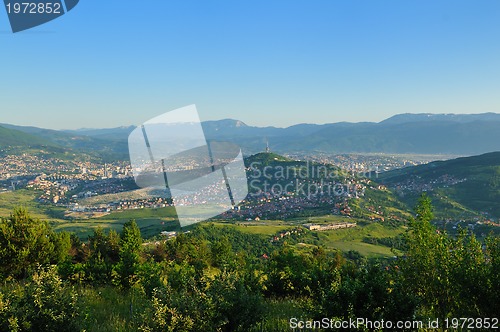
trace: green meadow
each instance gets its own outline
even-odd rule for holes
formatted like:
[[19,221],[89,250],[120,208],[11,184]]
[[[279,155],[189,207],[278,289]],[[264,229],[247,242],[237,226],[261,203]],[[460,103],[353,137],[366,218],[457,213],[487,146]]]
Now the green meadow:
[[280,220],[275,220],[256,222],[234,224],[225,222],[215,222],[216,227],[228,227],[233,228],[243,233],[252,234],[265,235],[270,237],[282,231],[287,230],[300,224],[308,222],[313,223],[353,222],[357,220],[358,226],[354,228],[322,231],[305,231],[298,241],[300,241],[292,246],[299,250],[307,250],[316,246],[323,246],[326,250],[356,251],[365,257],[376,258],[391,257],[395,255],[389,247],[365,242],[363,240],[367,238],[379,239],[397,236],[405,231],[405,227],[395,227],[389,226],[379,223],[367,223],[359,220],[337,216],[325,215],[305,219],[300,223],[298,219],[291,222],[287,222]]
[[0,194],[0,216],[8,216],[16,208],[22,207],[28,209],[33,217],[49,221],[50,222],[58,222],[63,221],[63,219],[65,209],[63,208],[46,205],[36,202],[36,198],[41,194],[37,192],[23,189],[12,192],[7,192]]
[[[144,238],[150,238],[158,235],[163,231],[181,231],[180,225],[176,219],[175,211],[173,207],[154,209],[140,209],[116,211],[101,217],[87,220],[70,220],[64,219],[64,208],[51,206],[36,202],[39,193],[27,190],[19,190],[0,194],[0,215],[8,216],[15,207],[26,207],[35,218],[48,221],[56,231],[65,231],[75,233],[80,239],[85,240],[99,227],[105,230],[113,230],[120,232],[126,222],[135,219]],[[293,246],[300,250],[306,250],[311,245],[320,245],[329,250],[338,250],[347,251],[354,250],[367,257],[388,257],[394,255],[389,247],[362,242],[365,237],[382,238],[395,236],[403,232],[404,228],[395,228],[376,223],[366,223],[360,219],[331,215],[319,215],[286,220],[267,220],[247,222],[230,222],[215,220],[214,224],[218,227],[230,227],[247,234],[263,235],[271,237],[280,232],[305,223],[319,223],[358,222],[357,228],[334,230],[319,232],[306,232],[299,244]]]

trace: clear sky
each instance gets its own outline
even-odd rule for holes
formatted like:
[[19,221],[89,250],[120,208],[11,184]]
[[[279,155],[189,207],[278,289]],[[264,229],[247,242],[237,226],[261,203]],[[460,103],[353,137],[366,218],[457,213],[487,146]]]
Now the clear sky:
[[235,118],[252,125],[286,126],[297,123],[326,123],[344,121],[378,121],[398,113],[465,113],[500,112],[500,0],[460,1],[420,0],[416,1],[388,0],[293,0],[211,1],[169,0],[81,0],[77,7],[62,17],[37,28],[16,34],[11,33],[5,9],[0,8],[0,122],[52,128],[110,127],[138,124],[167,111],[195,103],[202,119]]

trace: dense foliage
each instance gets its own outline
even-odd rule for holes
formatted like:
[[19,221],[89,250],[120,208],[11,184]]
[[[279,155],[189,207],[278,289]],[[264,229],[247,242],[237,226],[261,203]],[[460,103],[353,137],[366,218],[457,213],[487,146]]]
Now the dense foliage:
[[491,237],[483,244],[471,233],[462,229],[457,237],[452,237],[431,225],[433,214],[430,198],[422,196],[415,210],[415,218],[410,221],[408,230],[401,238],[384,240],[389,244],[394,243],[405,253],[397,259],[377,261],[364,259],[355,253],[326,252],[321,246],[300,251],[287,244],[275,245],[262,236],[243,234],[235,229],[218,227],[211,224],[200,225],[191,232],[169,240],[145,242],[135,221],[127,222],[120,234],[112,231],[107,233],[98,228],[84,243],[71,234],[53,232],[46,223],[33,218],[23,209],[16,210],[9,217],[0,219],[0,277],[4,283],[0,290],[0,331],[109,331],[121,330],[150,331],[290,331],[288,320],[293,317],[312,319],[330,318],[345,319],[361,317],[372,320],[423,320],[454,317],[497,317],[500,306],[500,239]]

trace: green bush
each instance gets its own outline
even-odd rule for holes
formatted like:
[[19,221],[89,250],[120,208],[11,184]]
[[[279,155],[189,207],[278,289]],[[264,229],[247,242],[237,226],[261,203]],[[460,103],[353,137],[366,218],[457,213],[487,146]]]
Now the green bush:
[[65,332],[78,331],[80,326],[78,300],[77,292],[71,287],[62,282],[57,273],[56,266],[45,268],[41,268],[36,272],[33,275],[24,287],[18,285],[13,287],[8,293],[8,295],[0,293],[0,326],[2,331],[29,331],[34,332],[57,331]]

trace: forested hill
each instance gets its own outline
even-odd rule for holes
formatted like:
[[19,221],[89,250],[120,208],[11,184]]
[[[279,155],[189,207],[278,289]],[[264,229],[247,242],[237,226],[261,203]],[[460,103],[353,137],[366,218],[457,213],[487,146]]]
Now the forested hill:
[[411,196],[422,191],[428,191],[434,198],[440,208],[439,202],[446,205],[451,209],[471,210],[480,214],[487,213],[497,218],[500,218],[500,151],[476,156],[459,158],[451,160],[434,162],[427,164],[395,170],[380,174],[379,180],[385,184],[397,190],[402,194]]
[[128,159],[128,146],[126,140],[112,139],[104,139],[54,130],[34,127],[17,126],[6,124],[0,124],[0,148],[4,149],[7,148],[15,149],[20,152],[24,152],[28,151],[32,152],[40,149],[52,151],[94,155],[108,159],[119,159],[124,160]]
[[24,147],[26,148],[36,146],[56,146],[51,142],[43,138],[20,131],[12,129],[10,129],[0,126],[0,148],[4,149],[5,148],[11,146],[20,147]]

